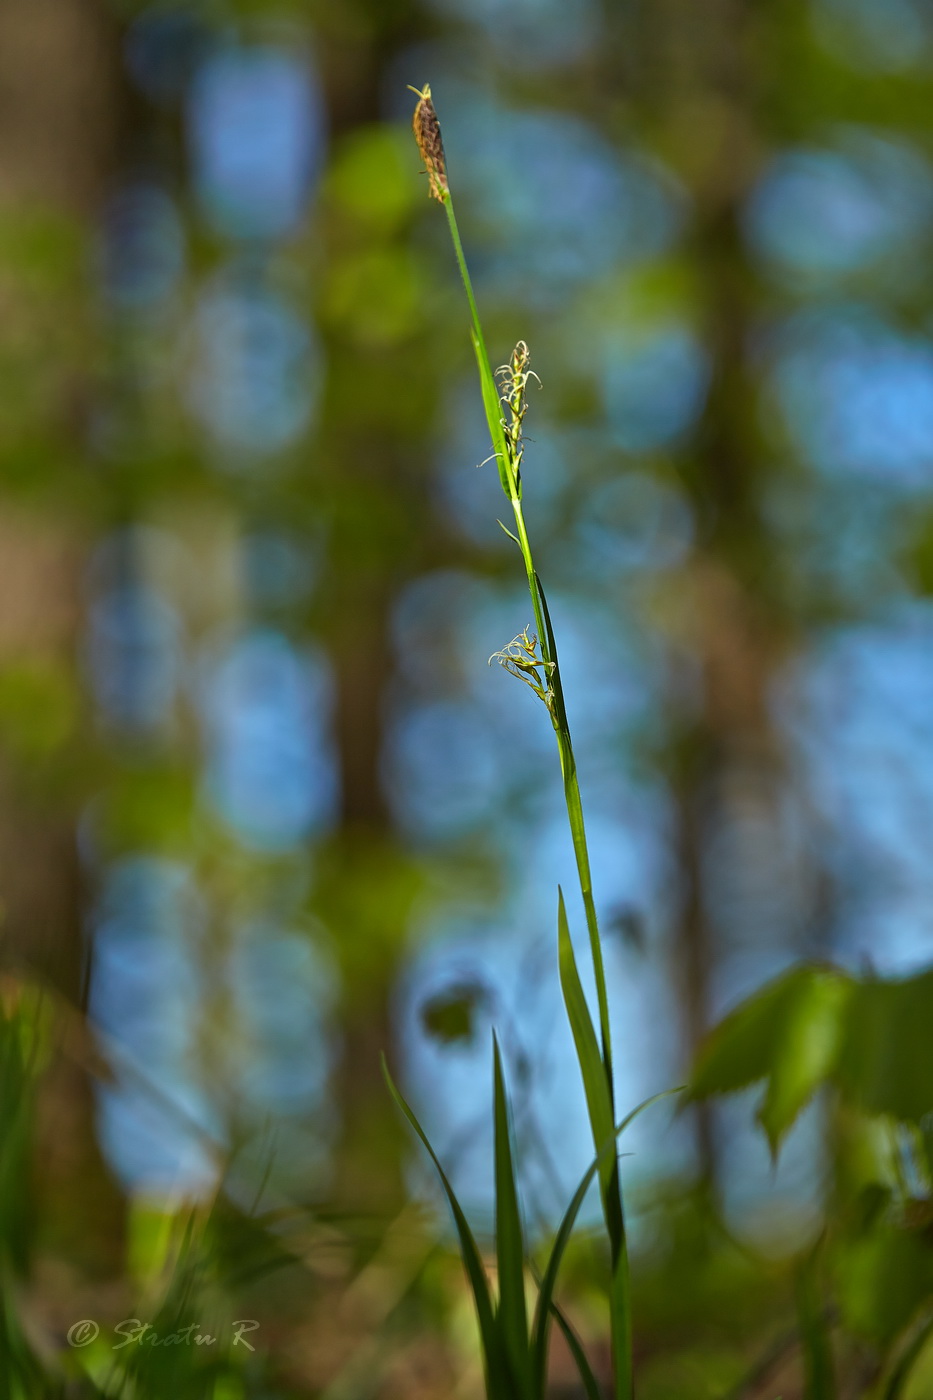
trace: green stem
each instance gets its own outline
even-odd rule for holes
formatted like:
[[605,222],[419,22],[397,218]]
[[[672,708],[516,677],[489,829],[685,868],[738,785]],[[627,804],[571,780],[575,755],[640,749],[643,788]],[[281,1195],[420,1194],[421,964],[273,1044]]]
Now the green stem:
[[[541,598],[514,468],[505,441],[498,410],[499,400],[496,393],[497,416],[489,425],[494,447],[501,454],[505,478],[504,486],[512,507],[520,549],[524,562],[539,643],[555,698],[552,720],[555,729],[564,784],[565,798],[595,974],[603,1050],[611,1085],[611,1043],[607,991],[601,942],[594,899],[582,804],[569,727],[567,723],[558,658],[544,619]],[[470,276],[467,266],[451,197],[448,193],[444,203],[458,265],[470,308],[481,375],[487,383],[495,383]]]
[[466,262],[452,200],[448,191],[444,203],[450,229],[456,257],[468,300],[475,334],[480,346],[485,363],[491,376],[492,372],[471,280]]

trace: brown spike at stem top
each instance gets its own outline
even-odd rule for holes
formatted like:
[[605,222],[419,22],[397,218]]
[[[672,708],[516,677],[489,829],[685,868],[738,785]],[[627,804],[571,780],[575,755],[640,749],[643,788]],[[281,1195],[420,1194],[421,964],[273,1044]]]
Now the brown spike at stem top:
[[439,121],[432,101],[430,85],[426,84],[423,89],[409,87],[419,98],[413,117],[413,130],[429,179],[431,195],[443,203],[447,200],[449,190],[446,171],[446,163]]

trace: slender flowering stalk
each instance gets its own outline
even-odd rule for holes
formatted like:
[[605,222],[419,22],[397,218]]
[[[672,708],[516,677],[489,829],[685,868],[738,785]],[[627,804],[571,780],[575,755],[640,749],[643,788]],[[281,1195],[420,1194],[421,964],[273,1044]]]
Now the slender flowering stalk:
[[582,1074],[596,1153],[600,1161],[599,1181],[611,1256],[610,1320],[617,1400],[630,1400],[633,1395],[631,1309],[623,1206],[616,1153],[605,1154],[615,1122],[610,1026],[604,962],[593,891],[582,803],[564,698],[558,654],[543,588],[536,570],[522,508],[523,421],[525,417],[530,358],[527,345],[520,340],[508,362],[494,376],[454,211],[440,126],[429,86],[410,89],[419,97],[412,126],[429,179],[430,194],[444,206],[472,320],[471,336],[479,373],[485,411],[501,485],[512,510],[515,532],[502,525],[521,553],[531,598],[536,636],[529,636],[527,629],[495,657],[508,671],[526,682],[545,703],[555,732],[578,878],[584,906],[597,994],[599,1030],[598,1041],[580,985],[561,895],[559,919],[562,985]]

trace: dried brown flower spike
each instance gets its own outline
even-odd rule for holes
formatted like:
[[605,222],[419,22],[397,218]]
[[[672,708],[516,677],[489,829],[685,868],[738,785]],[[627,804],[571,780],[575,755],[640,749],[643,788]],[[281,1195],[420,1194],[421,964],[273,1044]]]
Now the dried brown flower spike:
[[432,100],[430,85],[425,85],[424,89],[410,88],[419,98],[413,117],[413,130],[429,179],[431,195],[444,204],[448,196],[448,188],[445,157],[439,122]]

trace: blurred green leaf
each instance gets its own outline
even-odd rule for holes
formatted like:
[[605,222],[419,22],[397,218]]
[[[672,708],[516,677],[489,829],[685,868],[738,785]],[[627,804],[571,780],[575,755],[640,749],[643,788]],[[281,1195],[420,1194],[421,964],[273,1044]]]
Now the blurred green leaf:
[[772,1154],[776,1154],[782,1139],[814,1092],[833,1071],[839,1054],[846,1010],[853,990],[849,979],[839,975],[813,968],[811,977],[801,982],[796,995],[786,1007],[786,1018],[781,1028],[765,1095],[758,1117],[767,1135]]
[[911,1320],[922,1303],[928,1302],[933,1290],[933,1251],[926,1240],[890,1221],[883,1221],[868,1232],[844,1241],[837,1247],[835,1261],[835,1290],[843,1320],[850,1329],[882,1345],[888,1345]]
[[857,984],[847,1012],[845,1039],[839,1066],[839,1081],[842,1089],[864,1113],[887,1115],[905,1121],[918,1122],[933,1110],[933,969],[911,978],[899,981],[873,980]]
[[811,979],[811,968],[801,967],[784,974],[742,1002],[720,1022],[710,1034],[700,1052],[688,1090],[689,1099],[700,1098],[710,1094],[734,1092],[745,1088],[770,1074],[783,1031],[794,1006]]
[[474,1034],[476,1013],[486,999],[486,989],[476,982],[462,982],[445,989],[429,998],[422,1005],[420,1011],[422,1023],[429,1036],[445,1044],[471,1040]]
[[715,1028],[701,1051],[688,1092],[691,1099],[740,1090],[760,1080],[767,1079],[766,1092],[758,1115],[773,1153],[809,1098],[835,1070],[845,1031],[845,1019],[853,988],[847,976],[830,968],[806,966],[792,969],[742,1003]]

